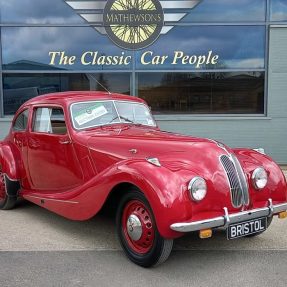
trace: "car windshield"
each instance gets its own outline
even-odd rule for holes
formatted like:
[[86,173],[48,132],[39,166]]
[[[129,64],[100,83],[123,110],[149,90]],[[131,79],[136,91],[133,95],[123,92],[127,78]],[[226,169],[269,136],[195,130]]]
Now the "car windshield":
[[155,127],[156,125],[150,112],[149,108],[144,104],[125,101],[114,101],[111,100],[107,101],[91,101],[71,104],[71,116],[73,123],[74,128],[78,130],[107,125],[118,123],[124,123],[137,124]]

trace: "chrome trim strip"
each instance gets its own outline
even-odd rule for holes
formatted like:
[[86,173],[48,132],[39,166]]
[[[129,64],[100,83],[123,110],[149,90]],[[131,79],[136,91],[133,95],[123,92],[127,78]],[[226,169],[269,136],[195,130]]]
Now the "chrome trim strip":
[[206,229],[222,227],[227,228],[229,225],[262,217],[269,217],[280,212],[287,210],[287,203],[277,204],[279,205],[273,205],[271,199],[269,199],[269,206],[267,207],[257,209],[249,210],[237,213],[231,214],[228,213],[228,209],[225,207],[224,209],[225,215],[209,219],[191,222],[175,223],[169,226],[172,230],[180,232],[191,232]]
[[224,215],[225,223],[225,227],[227,228],[230,223],[230,219],[228,211],[228,208],[224,207],[225,217]]
[[52,199],[48,198],[44,198],[36,196],[30,195],[26,195],[23,197],[29,197],[42,200],[47,201],[52,201],[65,203],[78,204],[79,202],[64,200]]
[[223,167],[229,184],[231,197],[231,202],[233,206],[233,207],[237,208],[241,207],[244,203],[243,191],[239,176],[234,162],[231,156],[225,155],[224,154],[219,157],[221,163]]
[[249,187],[247,179],[242,167],[237,157],[233,154],[231,154],[231,159],[233,162],[238,176],[240,185],[241,185],[243,198],[243,203],[245,206],[249,205]]

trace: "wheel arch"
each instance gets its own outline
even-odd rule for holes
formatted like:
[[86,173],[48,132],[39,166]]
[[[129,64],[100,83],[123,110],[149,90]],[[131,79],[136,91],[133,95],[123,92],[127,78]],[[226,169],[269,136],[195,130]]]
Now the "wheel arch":
[[[183,210],[185,210],[181,202],[181,197],[175,193],[171,194],[163,182],[158,181],[157,168],[149,164],[147,169],[145,169],[146,163],[139,163],[132,164],[128,169],[124,168],[116,176],[112,176],[114,184],[111,188],[102,206],[101,211],[105,211],[109,214],[111,213],[107,210],[112,210],[112,214],[116,212],[121,197],[133,188],[134,188],[141,192],[146,198],[150,205],[156,222],[159,233],[165,238],[172,239],[183,235],[170,229],[170,225],[178,216],[176,215],[185,216]],[[165,176],[172,175],[169,171]]]
[[110,214],[115,217],[118,205],[118,204],[123,196],[127,193],[132,189],[136,189],[141,192],[143,193],[143,191],[136,185],[130,182],[125,181],[127,182],[121,182],[116,184],[111,190],[101,209],[101,210]]
[[0,143],[0,170],[8,177],[10,181],[17,181],[19,180],[19,176],[15,156],[10,145]]

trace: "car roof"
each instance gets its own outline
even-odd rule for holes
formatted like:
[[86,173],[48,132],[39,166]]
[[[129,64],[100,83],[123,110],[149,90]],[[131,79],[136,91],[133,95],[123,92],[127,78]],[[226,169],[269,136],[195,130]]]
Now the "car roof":
[[145,103],[143,100],[137,97],[121,94],[104,92],[98,91],[73,91],[69,92],[52,93],[39,96],[33,98],[27,101],[23,106],[43,104],[53,104],[68,105],[72,103],[87,101],[98,100],[117,100],[137,102],[141,103]]

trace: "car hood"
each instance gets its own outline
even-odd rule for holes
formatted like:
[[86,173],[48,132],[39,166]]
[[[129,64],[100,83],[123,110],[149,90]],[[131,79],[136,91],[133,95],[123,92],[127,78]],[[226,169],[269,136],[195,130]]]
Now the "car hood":
[[[154,157],[158,158],[163,166],[175,171],[181,169],[198,169],[198,171],[208,168],[214,171],[218,168],[219,160],[219,156],[231,151],[229,148],[213,140],[181,135],[162,131],[152,128],[148,128],[140,126],[129,126],[122,128],[118,128],[114,127],[99,129],[92,131],[86,132],[83,138],[89,149],[96,166],[102,170],[106,168],[110,165],[122,160],[136,158],[141,159]],[[211,167],[215,165],[213,170]]]

